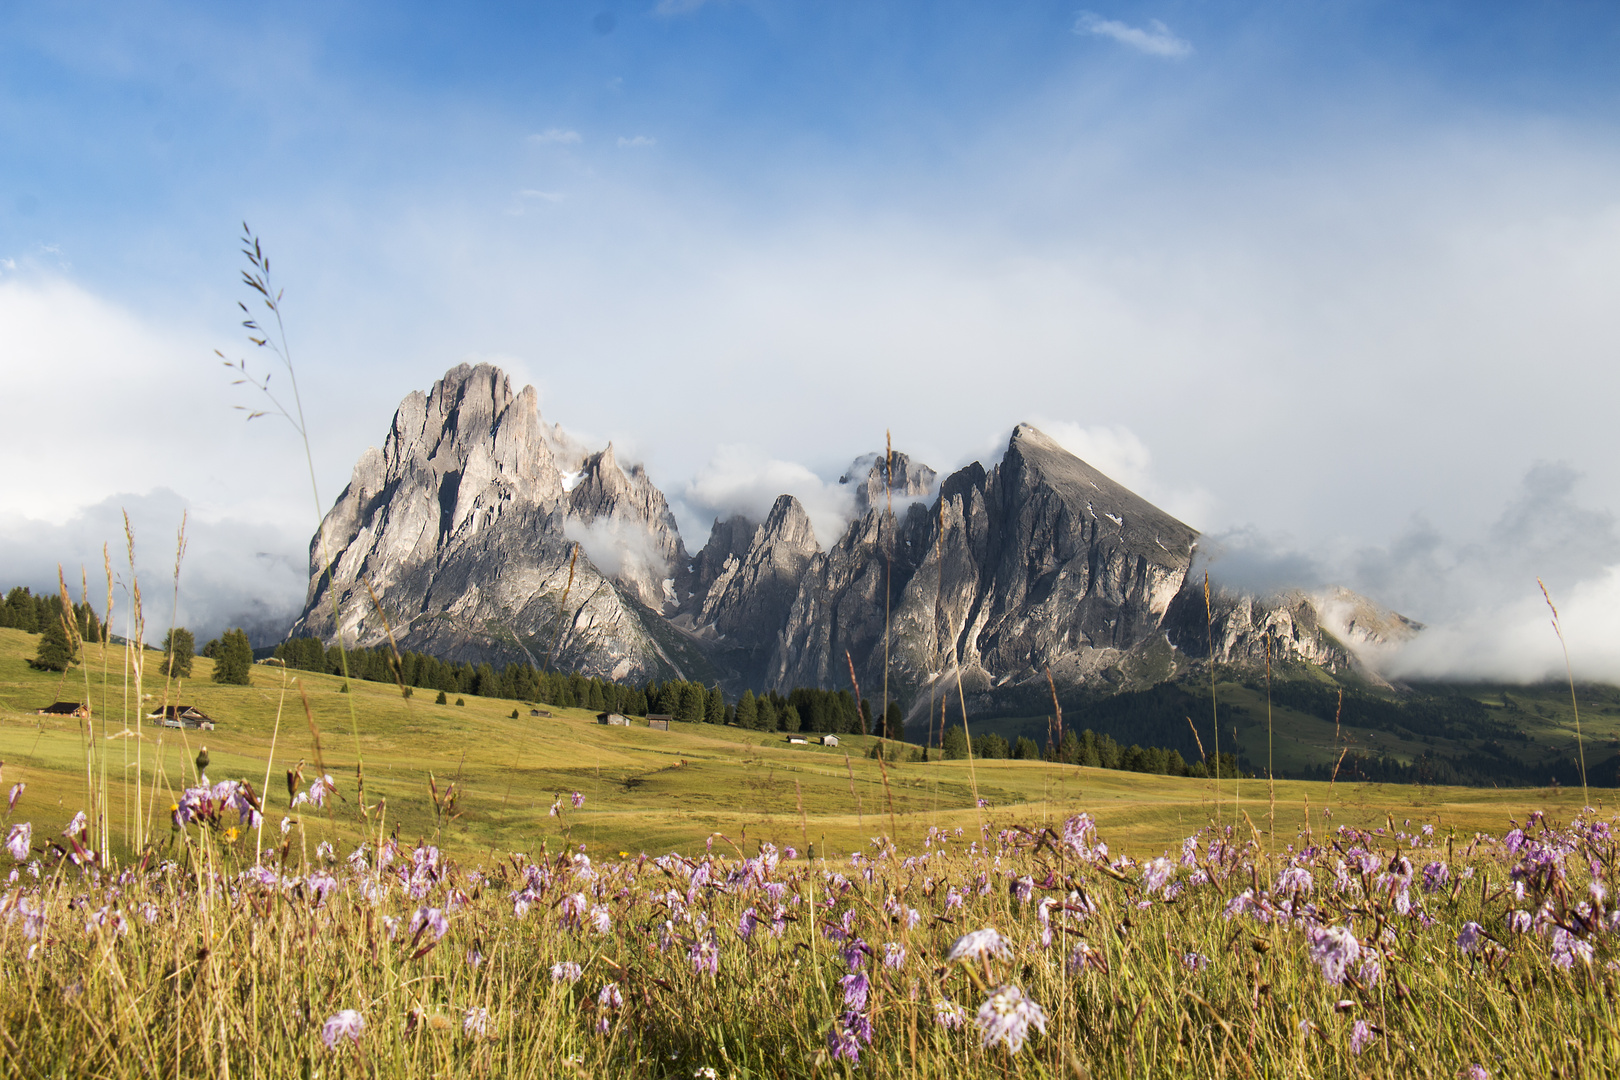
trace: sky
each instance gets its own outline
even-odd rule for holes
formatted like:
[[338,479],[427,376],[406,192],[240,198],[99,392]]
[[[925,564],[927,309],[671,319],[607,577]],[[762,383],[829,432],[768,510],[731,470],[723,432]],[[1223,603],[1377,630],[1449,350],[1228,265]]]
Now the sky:
[[[7,404],[0,450],[0,587],[101,573],[103,543],[122,558],[127,510],[145,594],[171,591],[176,529],[188,517],[177,609],[205,633],[243,622],[263,641],[301,604],[307,539],[364,448],[381,442],[398,401],[461,361],[492,361],[539,390],[545,418],[647,465],[696,549],[716,513],[761,513],[781,489],[804,497],[822,533],[838,527],[837,475],[885,440],[940,470],[998,459],[1012,426],[1027,420],[1200,530],[1217,576],[1251,588],[1345,584],[1429,625],[1404,671],[1534,678],[1563,667],[1537,577],[1552,593],[1579,674],[1620,680],[1620,471],[1613,420],[1620,344],[1620,10],[1608,3],[1180,2],[1111,5],[650,0],[633,3],[212,5],[0,2],[0,381]],[[214,350],[285,387],[287,374],[239,326],[242,223],[261,237],[283,305],[318,492],[296,430],[238,384]]]

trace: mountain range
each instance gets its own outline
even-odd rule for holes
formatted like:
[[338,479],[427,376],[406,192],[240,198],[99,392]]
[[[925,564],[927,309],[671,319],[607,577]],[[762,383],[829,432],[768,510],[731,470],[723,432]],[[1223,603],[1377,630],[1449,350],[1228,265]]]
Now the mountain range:
[[866,697],[884,696],[917,715],[941,692],[963,693],[980,703],[1047,691],[1139,689],[1182,677],[1207,665],[1303,667],[1335,678],[1382,684],[1367,658],[1418,633],[1421,626],[1346,590],[1258,595],[1224,587],[1200,569],[1199,533],[1075,456],[1030,424],[1016,427],[998,463],[972,463],[945,477],[900,451],[858,457],[841,478],[854,512],[840,535],[818,537],[800,501],[784,493],[758,522],[739,515],[715,521],[700,551],[689,553],[665,497],[639,465],[620,461],[612,444],[594,452],[542,418],[532,386],[516,392],[496,367],[461,365],[401,402],[381,448],[366,451],[311,544],[308,600],[291,633],[369,646],[385,641],[452,660],[529,663],[624,681],[677,678],[720,684],[729,691],[849,686],[852,676]]

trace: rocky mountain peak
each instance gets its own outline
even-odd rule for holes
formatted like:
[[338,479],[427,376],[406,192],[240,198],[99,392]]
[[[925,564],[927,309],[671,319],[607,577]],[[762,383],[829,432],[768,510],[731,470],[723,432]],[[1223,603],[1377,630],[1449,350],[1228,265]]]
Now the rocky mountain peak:
[[936,471],[921,462],[914,462],[903,452],[894,451],[888,454],[874,452],[857,457],[838,480],[839,484],[849,486],[853,492],[855,513],[858,518],[874,508],[885,507],[891,499],[908,502],[931,495],[937,476]]

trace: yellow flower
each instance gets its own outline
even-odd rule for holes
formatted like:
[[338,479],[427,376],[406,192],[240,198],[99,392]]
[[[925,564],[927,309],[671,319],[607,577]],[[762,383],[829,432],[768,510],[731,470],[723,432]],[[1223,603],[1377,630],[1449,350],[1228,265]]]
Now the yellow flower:
[[235,827],[230,827],[225,832],[225,837],[228,842],[234,842],[238,836],[238,829]]

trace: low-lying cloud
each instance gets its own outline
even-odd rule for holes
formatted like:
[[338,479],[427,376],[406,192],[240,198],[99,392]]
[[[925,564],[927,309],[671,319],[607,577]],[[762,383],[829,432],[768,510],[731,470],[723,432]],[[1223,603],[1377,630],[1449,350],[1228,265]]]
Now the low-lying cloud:
[[688,524],[683,530],[689,544],[699,548],[707,537],[709,520],[740,515],[754,522],[762,522],[779,496],[787,493],[797,498],[810,518],[818,542],[824,550],[841,536],[853,514],[854,502],[852,488],[824,479],[802,464],[770,458],[739,444],[719,446],[710,460],[685,487],[680,498]]
[[172,619],[193,631],[199,645],[230,627],[244,627],[256,648],[279,641],[301,609],[307,584],[302,541],[265,522],[191,517],[186,523],[186,550],[180,566],[177,602],[174,576],[177,534],[188,502],[170,489],[158,488],[146,494],[118,494],[83,509],[57,524],[14,515],[0,517],[0,560],[6,589],[16,586],[55,593],[59,563],[75,600],[81,599],[81,581],[88,578],[88,599],[99,613],[105,614],[107,586],[102,545],[106,545],[114,580],[114,633],[131,635],[132,579],[125,539],[124,515],[127,511],[135,540],[135,574],[142,592],[147,641],[160,642]]
[[1564,674],[1564,656],[1540,582],[1556,604],[1576,677],[1620,682],[1620,529],[1611,513],[1583,505],[1578,496],[1579,474],[1565,464],[1540,463],[1527,472],[1509,503],[1480,538],[1459,540],[1420,518],[1387,544],[1313,552],[1249,529],[1231,531],[1200,541],[1212,578],[1229,588],[1265,594],[1293,587],[1314,591],[1339,583],[1426,625],[1424,631],[1401,648],[1379,658],[1386,674],[1410,678],[1473,678],[1528,682]]

